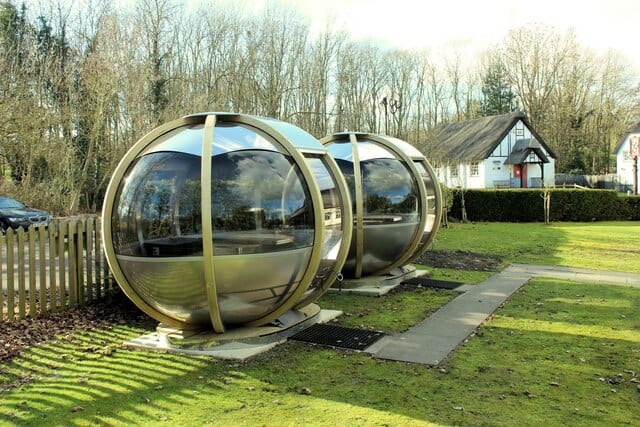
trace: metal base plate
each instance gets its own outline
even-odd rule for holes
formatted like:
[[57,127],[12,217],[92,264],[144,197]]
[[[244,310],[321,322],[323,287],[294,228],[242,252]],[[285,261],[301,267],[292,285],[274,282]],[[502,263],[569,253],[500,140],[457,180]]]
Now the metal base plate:
[[418,276],[422,276],[428,274],[428,270],[419,270],[412,265],[406,265],[396,269],[382,276],[370,276],[358,279],[348,279],[341,282],[336,281],[327,292],[334,292],[351,293],[369,296],[381,296],[386,294],[400,285],[404,281]]
[[310,304],[300,309],[289,311],[272,324],[258,327],[241,327],[229,330],[222,334],[217,334],[211,331],[184,331],[167,327],[161,324],[157,328],[156,332],[144,335],[124,343],[127,347],[186,354],[201,355],[206,355],[222,359],[242,361],[269,350],[279,344],[286,341],[289,336],[293,335],[314,324],[327,322],[341,315],[342,311],[332,310],[321,310],[316,304]]
[[362,329],[352,328],[329,324],[316,324],[290,337],[290,339],[295,340],[332,347],[336,347],[362,351],[386,335],[382,332]]

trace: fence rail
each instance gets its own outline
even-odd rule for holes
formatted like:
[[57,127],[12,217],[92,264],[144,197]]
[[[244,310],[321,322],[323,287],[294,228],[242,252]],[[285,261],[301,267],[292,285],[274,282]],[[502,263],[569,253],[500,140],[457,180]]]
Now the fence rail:
[[101,245],[100,220],[97,216],[84,216],[75,218],[55,219],[48,228],[8,230],[5,236],[0,236],[0,321],[13,321],[79,306],[100,298],[114,289],[115,285],[107,265]]

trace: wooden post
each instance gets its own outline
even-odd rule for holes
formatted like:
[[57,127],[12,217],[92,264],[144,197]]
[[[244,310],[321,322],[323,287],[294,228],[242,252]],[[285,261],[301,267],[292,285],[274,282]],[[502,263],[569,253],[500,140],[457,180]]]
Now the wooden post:
[[40,313],[48,313],[52,299],[51,296],[51,289],[49,292],[49,297],[47,297],[47,283],[46,278],[47,256],[45,248],[45,228],[41,226],[38,230],[38,260],[39,282],[39,287],[40,295],[39,299],[40,305]]
[[58,267],[59,286],[60,298],[60,307],[63,308],[68,306],[68,298],[67,291],[68,287],[65,272],[66,268],[65,263],[65,238],[68,233],[68,221],[62,221],[58,223],[57,245]]
[[87,300],[92,300],[99,296],[96,288],[94,293],[93,268],[93,242],[94,234],[95,218],[91,217],[85,219],[86,227],[86,239],[85,243],[86,247],[86,280]]
[[48,231],[48,241],[49,257],[48,261],[49,273],[50,305],[50,310],[54,312],[58,311],[58,306],[59,296],[58,289],[56,285],[56,265],[55,261],[56,255],[56,249],[55,238],[58,225],[57,223],[50,223]]
[[14,234],[13,230],[9,228],[5,236],[6,242],[7,264],[7,312],[8,320],[14,320],[15,316],[15,288],[14,277],[15,273],[14,268]]
[[67,242],[68,246],[67,250],[69,267],[68,265],[69,293],[69,302],[71,306],[77,306],[79,302],[78,281],[76,265],[77,260],[76,256],[76,242],[77,222],[75,219],[68,222],[68,227]]
[[18,300],[18,311],[20,320],[26,318],[26,282],[25,259],[25,252],[24,248],[25,244],[25,233],[22,228],[18,228],[17,234],[18,268],[18,287],[19,291]]
[[77,303],[82,306],[85,302],[85,286],[87,286],[84,275],[84,244],[85,220],[81,219],[76,224],[74,237],[76,241],[75,245],[76,249],[73,255],[76,260],[76,272],[77,294]]
[[634,159],[633,166],[633,194],[638,195],[639,193],[640,195],[638,186],[639,182],[638,173],[638,157],[637,155]]
[[29,282],[29,314],[31,318],[35,318],[37,314],[36,303],[37,291],[36,284],[35,242],[36,236],[34,227],[29,227],[27,235],[28,241],[28,260]]

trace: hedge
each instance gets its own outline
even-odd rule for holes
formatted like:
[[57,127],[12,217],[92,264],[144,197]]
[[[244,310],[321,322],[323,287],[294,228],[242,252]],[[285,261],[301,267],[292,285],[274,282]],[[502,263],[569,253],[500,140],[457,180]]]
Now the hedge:
[[[449,211],[449,216],[461,219],[461,203],[463,193],[468,220],[473,221],[502,222],[531,222],[544,221],[543,189],[471,190],[454,189],[452,205]],[[614,191],[605,190],[559,189],[549,189],[550,195],[550,221],[573,221],[640,220],[640,196],[621,196]]]

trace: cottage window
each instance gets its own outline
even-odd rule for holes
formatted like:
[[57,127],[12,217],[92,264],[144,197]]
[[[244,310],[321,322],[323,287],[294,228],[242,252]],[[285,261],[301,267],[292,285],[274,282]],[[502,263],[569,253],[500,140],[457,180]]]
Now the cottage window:
[[453,178],[457,178],[458,176],[458,165],[456,165],[451,167],[451,177]]
[[470,166],[470,175],[473,176],[479,176],[479,163],[477,162],[473,162]]
[[631,160],[630,151],[623,151],[623,160],[625,161],[629,161]]

